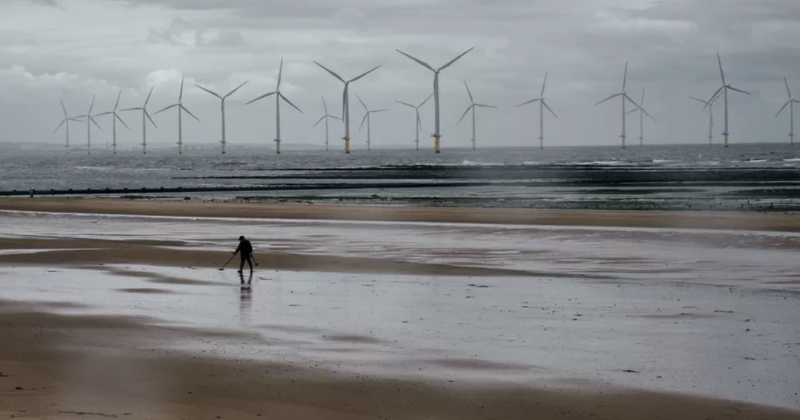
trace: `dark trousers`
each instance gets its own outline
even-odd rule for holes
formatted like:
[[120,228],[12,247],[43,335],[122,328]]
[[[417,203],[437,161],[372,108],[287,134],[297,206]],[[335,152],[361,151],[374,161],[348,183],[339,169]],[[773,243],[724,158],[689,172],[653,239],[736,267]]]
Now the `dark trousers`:
[[247,254],[241,253],[240,255],[241,259],[240,263],[240,267],[239,271],[241,272],[243,270],[245,262],[247,262],[249,266],[249,268],[251,272],[253,271],[252,254]]

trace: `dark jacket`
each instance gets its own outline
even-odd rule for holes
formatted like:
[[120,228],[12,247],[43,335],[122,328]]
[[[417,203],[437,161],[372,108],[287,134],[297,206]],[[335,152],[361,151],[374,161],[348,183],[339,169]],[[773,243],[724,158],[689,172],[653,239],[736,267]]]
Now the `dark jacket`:
[[253,250],[252,246],[249,240],[245,239],[241,241],[240,241],[239,245],[236,250],[235,252],[239,252],[244,256],[252,254]]

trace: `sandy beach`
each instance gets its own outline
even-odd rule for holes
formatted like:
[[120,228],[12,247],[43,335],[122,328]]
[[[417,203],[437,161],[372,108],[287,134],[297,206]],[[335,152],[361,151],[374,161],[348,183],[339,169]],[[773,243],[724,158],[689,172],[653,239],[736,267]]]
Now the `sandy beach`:
[[[800,419],[798,299],[800,295],[800,224],[793,215],[448,209],[415,207],[365,207],[76,199],[0,200],[0,277],[0,417],[43,419],[321,418],[558,419]],[[260,268],[242,285],[232,266],[219,272],[241,232],[252,238]]]

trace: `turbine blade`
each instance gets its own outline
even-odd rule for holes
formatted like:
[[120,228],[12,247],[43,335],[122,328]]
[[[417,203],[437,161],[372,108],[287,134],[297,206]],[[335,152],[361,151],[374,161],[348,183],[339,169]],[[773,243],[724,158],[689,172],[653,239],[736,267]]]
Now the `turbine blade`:
[[432,96],[433,98],[433,94],[431,94],[416,108],[419,108],[423,106]]
[[515,107],[519,107],[532,103],[536,102],[540,100],[539,98],[535,98],[537,99],[532,99],[528,101],[521,103],[515,106]]
[[278,94],[281,99],[282,99],[302,114],[303,114],[303,111],[301,110],[290,101],[281,93],[279,92]]
[[708,105],[708,102],[704,100],[696,98],[697,97],[689,96],[689,98],[704,104],[704,105]]
[[642,107],[632,99],[626,94],[623,94],[624,99],[626,99],[634,105],[639,109],[642,109],[640,110],[644,111]]
[[114,112],[114,117],[128,129],[130,129],[126,123],[121,119],[121,117],[115,113]]
[[327,117],[327,115],[323,115],[312,127],[313,128],[315,127]]
[[466,81],[464,81],[465,86],[469,96],[471,104],[472,103],[474,103],[474,100],[470,90]]
[[548,77],[548,73],[546,72],[544,79],[540,96],[542,99],[544,96],[545,90],[547,78]]
[[471,109],[474,107],[474,104],[473,104],[469,106],[462,115],[460,119],[459,118],[458,123],[460,123]]
[[180,104],[180,108],[184,111],[186,112],[195,119],[195,120],[200,121],[199,118],[198,118],[188,110],[185,106],[181,105]]
[[155,115],[157,115],[160,113],[173,108],[177,106],[179,106],[179,104],[175,104],[168,106],[156,112]]
[[714,102],[725,87],[726,86],[723,86],[719,88],[706,103],[706,104],[703,109],[704,110]]
[[54,133],[58,131],[67,121],[69,119],[65,119],[61,121],[61,122],[53,132]]
[[637,108],[631,110],[626,112],[626,114],[631,114],[635,112],[639,112],[640,110]]
[[379,65],[362,74],[348,81],[350,82],[354,82],[362,78],[381,67],[381,65]]
[[319,63],[315,61],[312,61],[320,67],[325,70],[332,75],[342,82],[346,84],[345,80],[336,73]]
[[87,115],[90,115],[93,109],[93,108],[95,102],[96,96],[97,95],[93,96],[93,97],[92,101],[90,105],[89,112],[88,111]]
[[555,117],[558,118],[558,117],[554,111],[550,108],[544,100],[542,100],[542,103],[547,110]]
[[376,113],[389,111],[389,109],[380,109],[371,111],[370,112]]
[[220,99],[224,99],[221,96],[214,92],[206,88],[199,85],[194,85],[197,87],[210,94],[211,94]]
[[472,47],[467,50],[459,55],[443,66],[438,69],[439,71],[443,70],[451,65],[468,53],[474,49],[474,47]]
[[640,111],[642,112],[651,119],[651,120],[656,121],[656,119],[650,115],[647,111],[634,101],[626,94],[625,93],[624,97],[633,104],[637,106],[638,110],[642,110]]
[[601,101],[596,103],[595,105],[598,105],[612,99],[617,97],[623,94],[621,93],[617,93]]
[[395,102],[396,102],[403,105],[413,108],[417,108],[416,107],[408,103],[401,101],[396,100]]
[[105,112],[93,115],[96,116],[103,116],[113,114],[115,113],[112,111],[108,111],[110,112]]
[[[223,97],[223,98],[220,99],[224,99],[232,95],[233,94],[248,83],[246,80],[245,82],[241,84],[234,89]],[[219,95],[216,95],[215,93],[215,95],[219,97]]]
[[358,94],[357,93],[357,98],[362,105],[365,110],[365,111],[369,112],[369,110],[368,108]]
[[60,101],[65,118],[68,118],[67,112],[65,106],[62,99]]
[[623,92],[626,90],[627,74],[628,67],[628,63],[626,61],[625,66],[623,82],[622,90]]
[[180,89],[179,98],[179,102],[182,102],[182,98],[184,85],[184,78],[182,75],[182,79]]
[[102,131],[104,130],[102,128],[99,124],[90,116],[88,117],[91,122],[94,123],[95,126]]
[[119,112],[137,111],[141,110],[144,108],[137,107],[135,108],[131,108],[120,110]]
[[421,122],[421,120],[418,113],[417,113],[416,117],[417,123],[418,128],[421,130],[423,129]]
[[359,128],[359,130],[360,132],[369,115],[369,112],[366,112]]
[[645,93],[646,87],[643,87],[642,92],[642,94],[640,103],[643,107],[645,98]]
[[731,86],[728,86],[728,88],[734,91],[750,95],[752,94],[746,91],[735,88]]
[[722,80],[724,86],[725,82],[725,77],[722,64],[721,62],[721,58],[719,52],[717,51],[718,62]]
[[328,115],[326,116],[337,120],[342,121],[342,118],[341,118],[337,116],[332,115]]
[[428,64],[423,61],[416,58],[398,49],[396,49],[397,52],[401,54],[423,66],[434,72],[436,72],[436,70],[434,69]]
[[152,86],[150,91],[144,104],[142,108],[146,108],[147,104],[148,104],[154,88],[154,86]]
[[324,96],[321,97],[322,101],[324,110],[326,116],[328,113],[328,111],[325,99],[324,100]]
[[477,104],[476,102],[475,106],[479,107],[490,108],[498,108],[497,106],[484,104]]
[[114,111],[118,110],[117,109],[121,98],[122,91],[121,89],[118,95],[118,98],[116,102],[114,107]]
[[279,69],[279,74],[276,89],[276,91],[278,91],[280,87],[282,78],[282,73],[283,57],[281,57],[281,59]]
[[788,100],[778,112],[775,116],[776,119],[783,111],[792,101],[790,100],[789,102]]
[[790,100],[792,99],[792,95],[790,90],[786,76],[784,76],[784,80],[786,87],[788,96]]
[[149,114],[146,110],[143,110],[143,111],[145,115],[154,127],[158,128],[156,124],[153,120]]
[[265,98],[270,96],[276,93],[277,92],[272,92],[265,94],[254,99],[246,103],[245,105],[248,105]]

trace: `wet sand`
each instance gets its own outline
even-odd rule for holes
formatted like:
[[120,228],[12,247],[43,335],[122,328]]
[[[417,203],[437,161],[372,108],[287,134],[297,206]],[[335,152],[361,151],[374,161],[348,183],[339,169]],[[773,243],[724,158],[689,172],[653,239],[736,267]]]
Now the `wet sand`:
[[[785,283],[800,274],[795,237],[743,234],[698,235],[651,232],[492,229],[479,227],[339,226],[313,222],[283,224],[269,221],[246,223],[255,236],[271,238],[255,245],[262,268],[252,286],[240,288],[231,271],[214,270],[231,255],[221,250],[230,244],[230,223],[207,220],[168,220],[37,215],[0,216],[0,300],[0,417],[72,419],[295,418],[365,419],[369,418],[510,419],[800,419],[795,348],[800,346],[795,285]],[[761,230],[792,230],[768,217]],[[766,402],[786,408],[765,407],[743,400]],[[243,205],[248,213],[265,206]]]
[[800,218],[790,214],[772,214],[720,212],[606,211],[580,210],[541,210],[421,207],[411,206],[355,206],[276,204],[231,202],[214,202],[159,200],[83,199],[60,199],[41,198],[37,199],[0,199],[0,210],[30,211],[67,213],[117,214],[136,215],[206,217],[317,220],[397,221],[404,222],[477,223],[531,225],[675,228],[746,230],[800,232]]

